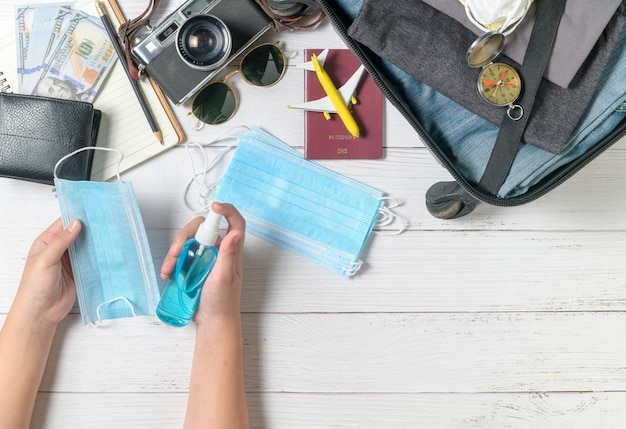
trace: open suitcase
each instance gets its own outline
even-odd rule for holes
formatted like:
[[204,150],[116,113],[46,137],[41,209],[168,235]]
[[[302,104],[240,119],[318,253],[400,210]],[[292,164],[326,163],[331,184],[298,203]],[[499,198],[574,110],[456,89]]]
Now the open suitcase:
[[[603,62],[599,60],[600,54],[590,60],[591,53],[573,79],[570,88],[557,88],[550,82],[546,83],[542,72],[523,90],[539,94],[548,87],[568,105],[574,106],[569,96],[587,76],[595,72],[597,84],[582,107],[579,116],[568,117],[569,122],[574,121],[563,142],[555,151],[550,140],[545,142],[548,149],[524,142],[535,115],[550,119],[560,113],[541,101],[533,106],[535,95],[522,93],[518,102],[524,106],[524,115],[531,117],[523,131],[523,141],[512,150],[510,145],[496,154],[494,149],[500,146],[499,136],[509,131],[508,123],[521,121],[504,119],[505,108],[483,104],[504,118],[499,125],[484,119],[414,76],[414,70],[406,71],[405,56],[410,61],[425,62],[425,73],[432,72],[432,59],[420,54],[425,49],[440,53],[438,58],[463,63],[465,58],[452,58],[455,53],[432,46],[419,48],[419,40],[401,41],[392,53],[387,55],[385,46],[371,46],[379,39],[386,39],[393,28],[399,27],[399,34],[435,13],[444,12],[420,9],[412,18],[405,12],[390,13],[389,22],[380,24],[377,28],[352,28],[361,17],[361,8],[365,3],[391,11],[401,4],[412,9],[416,5],[432,9],[428,1],[406,0],[383,2],[376,0],[318,0],[334,27],[349,47],[361,60],[387,99],[400,111],[441,165],[451,173],[456,182],[440,182],[433,185],[425,195],[426,205],[430,213],[437,218],[450,219],[466,215],[480,202],[501,206],[516,206],[535,200],[558,186],[623,137],[626,131],[626,71],[624,48],[624,6],[620,1],[611,18],[612,34],[606,35],[610,28],[603,29],[594,51],[602,41],[604,51],[610,50]],[[544,36],[547,27],[557,28],[565,7],[565,0],[535,0],[535,23],[527,54],[521,67],[522,82],[527,83],[534,57],[528,59],[535,36],[535,51],[548,49],[556,36]],[[447,21],[447,28],[437,27],[439,31],[457,35],[469,29],[458,22]],[[535,126],[535,138],[544,138],[542,125]],[[559,1],[564,2],[560,12],[548,11]],[[393,38],[379,43],[393,46]],[[499,176],[498,180],[485,179],[489,174]],[[362,43],[363,34],[374,43]],[[478,76],[478,71],[471,70],[466,62],[463,66]],[[554,132],[563,134],[564,130],[556,126]],[[544,14],[551,14],[558,17],[542,18]],[[466,53],[467,45],[458,47]],[[471,89],[478,95],[475,86]],[[421,43],[432,43],[432,39]],[[588,0],[568,0],[583,2]]]

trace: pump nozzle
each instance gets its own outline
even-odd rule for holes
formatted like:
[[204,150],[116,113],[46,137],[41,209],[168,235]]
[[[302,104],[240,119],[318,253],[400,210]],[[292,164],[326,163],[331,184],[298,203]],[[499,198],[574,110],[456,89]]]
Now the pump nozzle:
[[198,243],[206,247],[214,245],[218,237],[219,233],[219,227],[221,220],[222,216],[213,212],[212,209],[208,211],[205,221],[200,225],[196,233],[195,238]]

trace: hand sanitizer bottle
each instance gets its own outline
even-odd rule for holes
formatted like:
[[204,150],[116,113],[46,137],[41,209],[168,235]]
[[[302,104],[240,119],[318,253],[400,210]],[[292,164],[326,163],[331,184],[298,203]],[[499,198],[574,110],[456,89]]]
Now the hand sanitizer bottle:
[[203,285],[212,269],[217,257],[217,250],[214,244],[219,235],[219,227],[221,216],[209,211],[204,222],[200,226],[194,238],[187,239],[177,261],[175,268],[166,285],[156,310],[157,317],[165,323],[173,326],[180,327],[187,325],[194,315],[199,303]]

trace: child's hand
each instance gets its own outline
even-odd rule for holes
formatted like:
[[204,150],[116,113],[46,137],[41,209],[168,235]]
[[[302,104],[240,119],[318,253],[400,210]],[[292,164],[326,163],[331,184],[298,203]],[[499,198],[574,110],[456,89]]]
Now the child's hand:
[[38,237],[33,243],[27,257],[22,277],[14,303],[14,310],[26,316],[33,322],[43,321],[55,326],[69,313],[76,299],[76,290],[73,275],[67,250],[79,234],[81,229],[81,222],[73,219],[65,230],[60,217]]
[[[226,235],[217,243],[218,255],[216,262],[204,285],[200,302],[195,317],[196,324],[200,325],[216,318],[240,318],[240,300],[242,283],[243,245],[245,234],[245,221],[238,211],[230,204],[213,203],[212,210],[216,213],[224,216],[229,225]],[[188,238],[193,237],[204,218],[199,217],[186,224],[178,233],[166,256],[161,268],[161,278],[166,279],[171,275],[183,245]]]

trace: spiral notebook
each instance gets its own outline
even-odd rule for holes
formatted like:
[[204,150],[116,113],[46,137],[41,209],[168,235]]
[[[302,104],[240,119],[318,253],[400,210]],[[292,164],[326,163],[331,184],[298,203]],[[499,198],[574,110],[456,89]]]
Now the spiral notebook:
[[[145,79],[140,82],[141,89],[163,136],[164,144],[160,144],[154,137],[122,66],[118,60],[93,103],[94,107],[102,111],[102,118],[97,142],[97,146],[118,149],[125,154],[119,170],[121,173],[159,154],[183,141],[184,135],[167,101],[158,87],[150,81]],[[0,91],[18,92],[15,26],[15,22],[0,22]],[[90,180],[104,181],[114,178],[118,172],[119,154],[106,151],[95,151]],[[109,18],[115,27],[123,17],[114,1],[110,0],[111,5],[106,1],[102,2],[107,9]],[[97,15],[92,1],[81,1],[75,5],[91,14]]]
[[15,52],[15,29],[8,23],[0,23],[0,92],[17,92],[18,77],[17,76],[17,61]]

